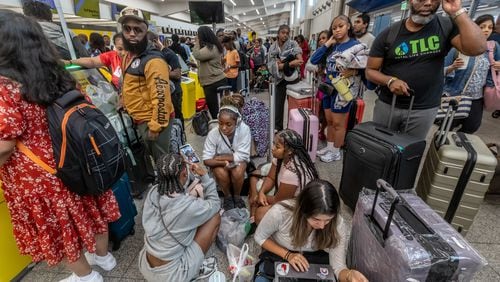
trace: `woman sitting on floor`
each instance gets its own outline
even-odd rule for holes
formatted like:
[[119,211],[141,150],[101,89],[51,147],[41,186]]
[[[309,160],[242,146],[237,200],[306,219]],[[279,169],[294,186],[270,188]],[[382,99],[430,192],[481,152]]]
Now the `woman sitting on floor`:
[[[215,182],[202,167],[196,164],[187,164],[179,154],[166,154],[157,159],[158,185],[152,188],[145,199],[142,221],[145,231],[145,245],[139,256],[139,269],[147,281],[189,281],[198,276],[205,255],[215,240],[220,223],[219,211],[220,207],[220,201],[217,194]],[[189,170],[201,179],[201,185],[203,189],[199,189],[195,183],[188,182]]]
[[[255,222],[259,223],[271,206],[280,201],[296,197],[305,185],[310,181],[318,178],[318,173],[306,149],[303,144],[301,136],[296,132],[290,129],[286,129],[276,134],[272,151],[273,159],[271,167],[261,186],[257,187],[255,178],[251,180],[250,196],[251,214],[254,218]],[[266,196],[275,187],[277,187],[277,191],[274,196]]]
[[258,226],[254,236],[255,240],[263,249],[259,262],[256,267],[256,282],[264,282],[271,281],[274,277],[274,262],[281,261],[287,261],[296,271],[305,272],[309,268],[309,264],[330,264],[340,282],[365,282],[369,281],[361,273],[346,266],[346,256],[347,228],[340,214],[340,200],[336,190],[331,183],[320,179],[309,182],[296,199],[283,201],[273,206],[264,217]]
[[235,208],[245,208],[245,204],[240,195],[245,177],[247,164],[250,160],[251,136],[250,128],[242,121],[240,110],[243,105],[238,95],[225,96],[222,100],[218,116],[218,126],[212,129],[208,134],[204,144],[203,157],[204,164],[211,169],[217,183],[224,194],[224,199],[223,210],[229,210]]

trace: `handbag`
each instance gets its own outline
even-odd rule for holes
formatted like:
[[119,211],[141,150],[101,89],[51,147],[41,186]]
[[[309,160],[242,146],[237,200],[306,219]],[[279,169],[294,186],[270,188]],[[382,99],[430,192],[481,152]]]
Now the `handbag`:
[[200,136],[205,136],[208,134],[209,130],[209,123],[210,119],[209,115],[208,110],[203,110],[197,113],[196,113],[192,120],[192,126],[196,134]]
[[472,98],[467,96],[463,96],[461,95],[459,96],[443,96],[441,99],[441,103],[440,107],[436,116],[436,120],[443,120],[445,117],[447,113],[449,106],[449,102],[452,100],[456,100],[458,103],[458,107],[455,114],[454,119],[464,119],[468,117],[471,109],[472,102]]
[[[458,107],[454,115],[454,119],[464,119],[468,117],[471,109],[472,103],[472,98],[463,94],[463,93],[468,87],[470,80],[471,82],[471,77],[469,77],[462,91],[461,95],[452,96],[445,94],[442,95],[441,102],[438,112],[435,119],[437,121],[441,121],[446,117],[449,106],[449,101],[453,100],[457,101]],[[477,65],[477,59],[474,63],[473,69],[471,75],[475,73]]]
[[484,103],[484,107],[487,111],[491,111],[500,109],[500,73],[493,68],[494,60],[493,54],[495,50],[495,41],[487,41],[488,51],[488,55],[490,63],[491,69],[492,78],[495,86],[485,86],[483,91]]

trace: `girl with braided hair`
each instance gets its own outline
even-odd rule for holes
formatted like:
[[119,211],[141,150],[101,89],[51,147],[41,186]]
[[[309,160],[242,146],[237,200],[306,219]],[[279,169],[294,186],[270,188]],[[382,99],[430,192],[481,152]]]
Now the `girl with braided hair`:
[[[318,179],[318,173],[306,149],[303,144],[301,136],[294,130],[286,129],[277,133],[272,151],[273,159],[271,167],[259,191],[257,192],[256,181],[251,181],[250,196],[251,214],[254,218],[255,222],[259,223],[271,206],[280,201],[296,197],[307,183],[314,179]],[[274,188],[272,187],[276,187],[277,191],[273,197],[266,194]]]
[[250,160],[251,136],[250,128],[242,121],[241,112],[241,108],[243,105],[243,100],[241,95],[234,95],[226,96],[222,99],[218,117],[218,126],[212,129],[208,134],[204,144],[203,154],[202,158],[206,166],[210,168],[218,185],[224,194],[223,210],[229,210],[235,208],[245,208],[245,204],[240,196],[245,176],[247,164]]
[[[215,240],[220,223],[220,217],[218,212],[220,208],[220,201],[217,194],[215,182],[201,166],[184,162],[180,155],[171,153],[162,155],[157,161],[158,184],[150,190],[145,200],[142,220],[145,231],[145,245],[139,255],[139,269],[147,281],[190,281],[199,275],[199,270],[203,263],[204,257]],[[201,185],[201,191],[192,191],[197,189],[198,181]]]

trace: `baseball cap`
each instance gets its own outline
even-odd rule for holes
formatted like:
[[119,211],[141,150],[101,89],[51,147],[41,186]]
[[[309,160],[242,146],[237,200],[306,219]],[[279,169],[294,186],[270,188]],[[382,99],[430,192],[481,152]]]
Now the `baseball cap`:
[[144,22],[147,26],[148,24],[148,23],[144,16],[143,12],[139,9],[131,7],[127,7],[123,9],[122,9],[120,13],[120,16],[118,20],[119,23],[123,23],[127,18],[131,18],[136,20],[139,21]]

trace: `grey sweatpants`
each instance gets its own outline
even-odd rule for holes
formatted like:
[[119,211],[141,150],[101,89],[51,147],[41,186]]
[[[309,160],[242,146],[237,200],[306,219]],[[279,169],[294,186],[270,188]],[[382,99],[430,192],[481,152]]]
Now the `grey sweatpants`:
[[170,152],[170,139],[171,125],[169,122],[169,125],[161,131],[157,139],[155,140],[150,140],[148,137],[148,133],[149,129],[146,122],[137,126],[138,133],[142,136],[149,153],[153,156],[155,162],[162,155]]
[[147,260],[145,247],[140,251],[138,262],[140,272],[148,282],[169,281],[190,281],[199,275],[199,271],[203,263],[204,258],[204,254],[199,245],[193,241],[192,244],[187,247],[181,257],[171,261],[167,264],[159,267],[151,267]]
[[[410,116],[407,133],[411,135],[422,139],[426,139],[427,134],[431,127],[435,119],[437,113],[438,107],[434,108],[421,110],[412,110]],[[389,120],[391,105],[384,102],[377,98],[375,105],[373,116],[373,121],[386,126]],[[404,132],[405,127],[408,114],[408,109],[401,109],[396,107],[393,114],[392,119],[391,130]]]

